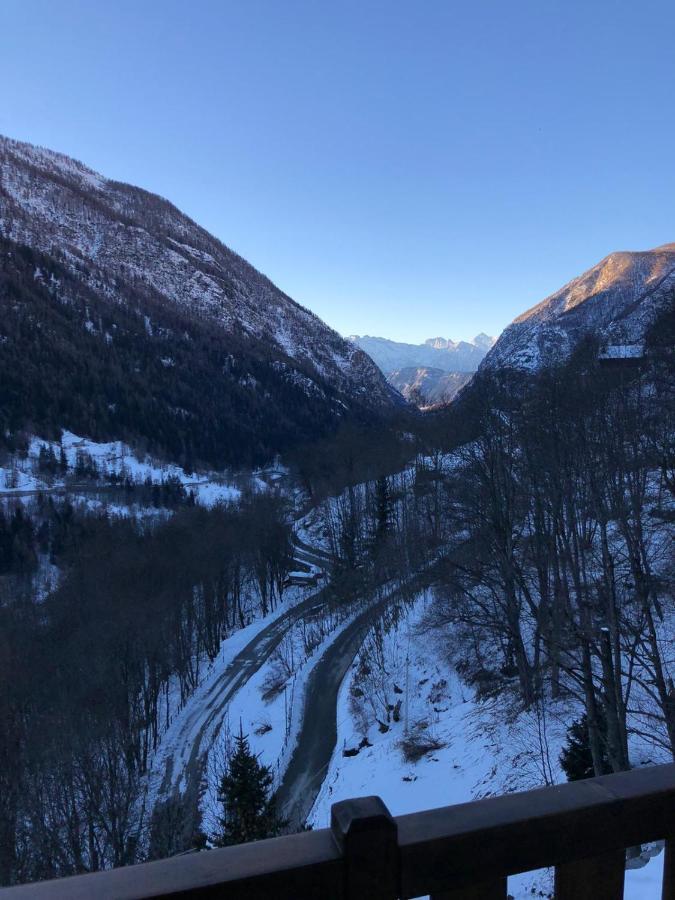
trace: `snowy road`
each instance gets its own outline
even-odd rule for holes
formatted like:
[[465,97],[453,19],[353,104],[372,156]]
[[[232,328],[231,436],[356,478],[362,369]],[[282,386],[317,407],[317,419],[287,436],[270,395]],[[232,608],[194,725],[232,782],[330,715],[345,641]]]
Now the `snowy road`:
[[[165,739],[160,770],[153,773],[150,780],[149,800],[152,808],[158,812],[168,801],[180,799],[186,818],[181,825],[187,837],[191,836],[199,823],[199,794],[207,758],[227,714],[227,709],[234,696],[266,662],[296,621],[323,606],[327,598],[326,589],[321,589],[275,616],[269,624],[259,627],[249,641],[236,652],[222,672],[209,679],[195,692],[181,712],[175,725]],[[327,554],[310,546],[294,536],[295,558],[310,565],[316,571],[324,571],[331,564]]]
[[323,783],[337,741],[337,697],[340,686],[369,629],[393,597],[387,596],[358,615],[337,637],[328,647],[310,674],[306,690],[303,723],[296,746],[276,795],[279,810],[288,821],[291,832],[304,823]]
[[169,800],[180,797],[191,821],[185,822],[186,833],[190,833],[196,824],[200,784],[207,755],[218,733],[232,698],[268,659],[295,621],[324,603],[323,591],[319,591],[285,611],[255,635],[234,657],[220,676],[196,694],[181,712],[178,727],[170,736],[170,745],[164,759],[160,785],[154,803],[155,810]]

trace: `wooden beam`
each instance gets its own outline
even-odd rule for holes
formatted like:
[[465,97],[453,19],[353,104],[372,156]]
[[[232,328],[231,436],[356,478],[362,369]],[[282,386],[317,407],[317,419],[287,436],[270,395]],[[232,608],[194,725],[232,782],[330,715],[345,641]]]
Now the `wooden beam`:
[[392,818],[381,799],[371,797],[334,804],[330,828],[93,874],[0,890],[0,900],[148,900],[152,898],[226,898],[233,900],[289,900],[306,896],[329,900],[385,900],[431,894],[434,900],[504,900],[507,875],[555,865],[559,898],[610,900],[621,897],[625,848],[667,836],[662,900],[675,900],[675,763]]
[[227,898],[231,900],[280,900],[295,900],[299,897],[319,897],[323,900],[344,900],[342,889],[343,861],[329,829],[323,829],[220,849],[188,854],[164,860],[0,890],[0,900],[117,900],[144,900],[148,898]]
[[602,855],[563,864],[555,869],[555,900],[622,900],[624,891],[624,882],[626,854],[624,850],[615,850]]
[[430,900],[506,900],[507,896],[507,878],[503,877],[492,881],[488,883],[484,882],[469,887],[461,888],[454,890],[435,892],[430,896]]

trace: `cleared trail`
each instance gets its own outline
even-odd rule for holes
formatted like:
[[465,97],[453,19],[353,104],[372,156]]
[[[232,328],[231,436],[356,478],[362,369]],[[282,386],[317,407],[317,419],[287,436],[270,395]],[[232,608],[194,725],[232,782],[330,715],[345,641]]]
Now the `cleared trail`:
[[[322,606],[322,598],[321,591],[292,607],[260,632],[239,652],[227,667],[221,677],[210,686],[198,703],[189,702],[182,715],[180,729],[172,742],[183,747],[190,742],[191,748],[187,765],[188,770],[201,755],[204,748],[204,739],[217,721],[234,695],[267,660],[294,622],[309,612]],[[166,770],[163,778],[159,797],[168,795],[172,789],[179,786],[182,773],[175,765],[175,754],[170,754],[166,761]]]

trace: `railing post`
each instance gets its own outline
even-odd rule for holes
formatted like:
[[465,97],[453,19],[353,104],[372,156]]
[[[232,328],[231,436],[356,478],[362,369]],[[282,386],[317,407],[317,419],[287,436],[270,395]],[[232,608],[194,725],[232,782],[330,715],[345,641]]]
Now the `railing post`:
[[675,900],[675,835],[666,839],[664,850],[664,863],[662,893],[662,900]]
[[555,867],[555,900],[622,900],[624,891],[625,864],[626,854],[624,849],[609,852],[598,856],[579,860]]
[[507,896],[507,877],[502,877],[489,882],[479,883],[468,887],[439,892],[433,892],[430,896],[430,900],[506,900]]
[[346,800],[333,804],[331,811],[331,830],[344,858],[344,894],[347,900],[362,898],[369,900],[395,900],[399,895],[399,860],[397,826],[383,801],[377,795],[363,798]]

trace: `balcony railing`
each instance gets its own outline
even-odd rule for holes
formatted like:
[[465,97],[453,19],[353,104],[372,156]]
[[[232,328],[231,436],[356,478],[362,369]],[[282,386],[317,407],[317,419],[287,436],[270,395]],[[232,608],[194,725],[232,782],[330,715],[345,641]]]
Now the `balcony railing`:
[[140,900],[144,898],[223,898],[227,900],[292,900],[315,897],[319,900],[391,900],[430,894],[433,900],[506,900],[506,876],[545,867],[555,867],[555,900],[617,900],[622,899],[626,849],[645,842],[666,839],[662,900],[675,900],[675,765],[670,764],[411,814],[393,818],[379,797],[358,798],[334,804],[330,828],[119,869],[0,890],[0,900]]

